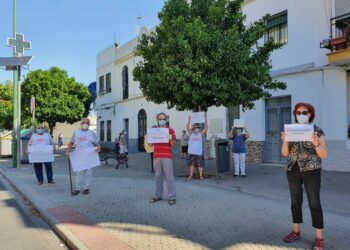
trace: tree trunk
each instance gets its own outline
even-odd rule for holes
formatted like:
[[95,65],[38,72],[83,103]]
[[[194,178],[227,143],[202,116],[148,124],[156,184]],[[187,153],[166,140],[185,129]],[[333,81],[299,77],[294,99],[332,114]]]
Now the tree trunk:
[[53,135],[53,131],[55,127],[56,123],[57,122],[49,122],[48,125],[49,125],[49,129],[50,131],[49,132],[52,137]]

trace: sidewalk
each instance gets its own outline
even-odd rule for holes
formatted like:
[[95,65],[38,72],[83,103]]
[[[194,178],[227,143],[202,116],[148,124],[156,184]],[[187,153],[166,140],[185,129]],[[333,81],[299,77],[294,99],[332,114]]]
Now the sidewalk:
[[[210,178],[201,181],[197,180],[187,181],[182,177],[176,179],[178,203],[174,206],[169,206],[166,201],[153,204],[148,203],[154,192],[153,176],[150,170],[150,156],[142,153],[129,155],[129,169],[122,167],[116,170],[114,161],[94,170],[91,194],[86,196],[80,195],[74,197],[70,196],[67,159],[57,156],[54,170],[55,185],[37,186],[32,165],[25,165],[20,169],[11,169],[9,160],[0,159],[0,172],[29,199],[40,212],[72,245],[80,249],[310,249],[314,238],[309,211],[305,200],[304,218],[305,222],[302,228],[302,240],[292,245],[283,243],[281,238],[290,231],[290,211],[288,187],[283,167],[269,166],[247,166],[247,178],[232,178],[232,172],[223,175],[220,179]],[[324,172],[321,197],[324,210],[326,249],[349,249],[350,241],[350,218],[349,173]],[[182,160],[176,159],[174,168],[177,176],[186,176],[186,169]],[[210,165],[215,161],[207,161],[210,172]]]

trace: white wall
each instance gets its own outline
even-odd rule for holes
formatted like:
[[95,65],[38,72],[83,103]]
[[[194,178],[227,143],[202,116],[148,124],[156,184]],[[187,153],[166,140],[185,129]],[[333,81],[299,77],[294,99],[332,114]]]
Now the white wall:
[[276,70],[314,62],[316,66],[327,64],[327,58],[326,54],[328,51],[324,49],[320,49],[319,45],[322,40],[329,38],[330,33],[329,28],[329,21],[331,17],[331,0],[282,0],[255,0],[244,6],[243,10],[247,17],[247,23],[250,23],[259,19],[266,14],[274,15],[283,11],[288,10],[288,43],[282,48],[271,55],[273,70]]

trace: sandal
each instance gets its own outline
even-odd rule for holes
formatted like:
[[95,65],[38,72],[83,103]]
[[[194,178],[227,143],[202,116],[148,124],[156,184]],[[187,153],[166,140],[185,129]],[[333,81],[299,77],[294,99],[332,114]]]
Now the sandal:
[[176,200],[174,199],[172,199],[168,201],[168,204],[171,205],[175,205],[176,204]]
[[188,176],[187,179],[188,180],[190,180],[194,178],[192,176]]
[[200,180],[204,180],[204,177],[202,176],[200,176]]
[[162,200],[162,198],[152,198],[150,201],[150,203],[155,203]]

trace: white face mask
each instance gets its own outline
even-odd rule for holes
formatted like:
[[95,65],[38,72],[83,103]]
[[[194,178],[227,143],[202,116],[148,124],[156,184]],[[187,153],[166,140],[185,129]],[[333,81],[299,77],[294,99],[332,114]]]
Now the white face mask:
[[302,115],[297,115],[296,117],[299,124],[309,124],[309,117],[308,115],[304,115],[300,114]]
[[84,123],[82,126],[83,129],[85,130],[89,129],[89,124]]

